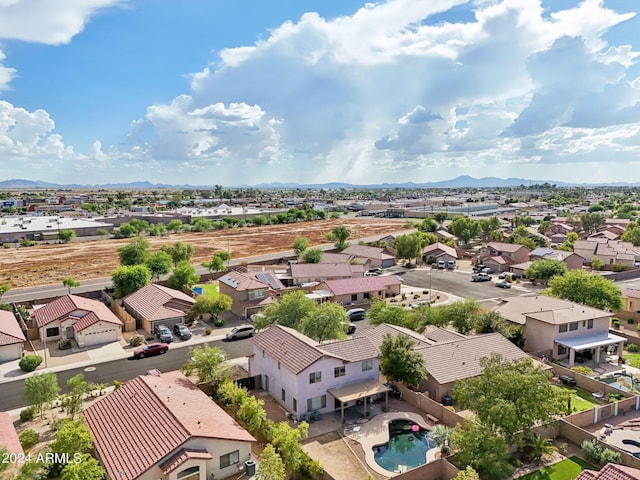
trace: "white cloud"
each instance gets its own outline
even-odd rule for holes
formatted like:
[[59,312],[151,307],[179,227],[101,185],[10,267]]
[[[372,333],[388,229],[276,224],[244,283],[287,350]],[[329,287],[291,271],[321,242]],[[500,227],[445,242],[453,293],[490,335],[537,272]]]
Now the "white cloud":
[[3,51],[0,49],[0,92],[7,89],[11,81],[15,76],[16,72],[14,68],[7,67],[3,64],[6,57]]

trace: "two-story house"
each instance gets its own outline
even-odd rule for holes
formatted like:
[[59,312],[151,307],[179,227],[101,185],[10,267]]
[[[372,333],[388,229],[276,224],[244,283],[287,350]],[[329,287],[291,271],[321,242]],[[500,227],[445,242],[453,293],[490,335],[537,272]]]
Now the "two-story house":
[[229,271],[219,279],[219,292],[229,296],[232,300],[232,306],[231,311],[237,315],[244,318],[248,318],[253,314],[258,312],[273,302],[275,298],[279,298],[286,289],[274,272],[270,271],[254,272],[249,272]]
[[530,249],[523,245],[500,242],[490,242],[479,251],[478,260],[488,267],[500,272],[509,271],[509,267],[512,265],[526,262],[530,253]]
[[609,333],[611,313],[565,300],[540,295],[533,297],[519,297],[505,298],[493,309],[507,320],[523,327],[525,339],[525,351],[549,358],[565,361],[570,368],[576,363],[600,363],[606,361],[606,348],[617,344],[618,352],[622,352],[626,338]]
[[[260,376],[262,388],[271,394],[274,399],[288,411],[298,416],[315,412],[324,413],[344,409],[368,398],[388,391],[387,387],[379,384],[379,376],[378,349],[365,337],[354,337],[341,341],[320,344],[293,329],[279,325],[274,325],[252,337],[253,353],[249,358],[249,376]],[[366,410],[366,401],[363,406]]]

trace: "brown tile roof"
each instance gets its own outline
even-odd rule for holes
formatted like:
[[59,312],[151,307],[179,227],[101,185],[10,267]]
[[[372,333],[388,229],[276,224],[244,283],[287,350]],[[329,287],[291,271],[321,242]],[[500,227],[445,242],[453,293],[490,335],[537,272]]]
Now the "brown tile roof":
[[640,480],[640,469],[638,469],[626,466],[609,463],[603,467],[600,471],[584,470],[575,480]]
[[437,256],[438,255],[446,254],[454,258],[458,258],[457,251],[453,248],[447,245],[442,243],[437,242],[424,247],[422,251],[423,255],[427,255],[432,254]]
[[17,433],[14,427],[10,414],[6,412],[0,412],[0,448],[5,447],[8,453],[22,454],[24,453]]
[[139,376],[123,385],[85,410],[85,420],[91,433],[98,453],[110,478],[121,480],[133,480],[174,453],[190,438],[198,437],[253,442],[254,438],[181,373],[176,371],[154,376]]
[[443,328],[431,325],[428,325],[422,333],[423,337],[430,341],[434,343],[441,342],[446,342],[450,341],[459,340],[467,337],[460,333]]
[[489,356],[493,353],[500,353],[505,360],[510,361],[522,358],[528,358],[528,355],[499,333],[476,335],[452,341],[437,343],[416,348],[425,360],[425,366],[430,375],[441,385],[459,380],[473,377],[483,373],[480,364],[480,359]]
[[528,250],[525,246],[518,244],[514,244],[502,242],[491,242],[487,244],[487,248],[491,248],[497,251],[501,252],[514,253],[524,248]]
[[243,273],[235,271],[229,271],[218,280],[236,291],[243,291],[261,289],[269,289],[272,287],[266,279],[264,281],[257,278],[256,274],[260,273],[266,276],[268,274],[272,276],[281,285],[280,281],[270,272],[249,272]]
[[279,325],[273,325],[252,337],[252,343],[268,354],[286,368],[296,374],[300,372],[320,359],[324,354],[316,348],[317,343],[311,339],[293,329]]
[[365,337],[379,350],[385,335],[389,334],[394,337],[400,334],[408,335],[416,344],[416,348],[420,346],[429,345],[435,343],[422,335],[412,330],[402,327],[384,323],[361,332],[357,332],[355,336],[358,337]]
[[[338,277],[351,278],[354,274],[354,270],[350,264],[346,263],[299,263],[290,265],[292,279],[307,278],[312,278],[322,280],[328,278],[340,278]],[[358,265],[358,271],[363,273],[363,267]]]
[[622,293],[622,296],[626,298],[633,298],[640,299],[640,289],[632,288],[625,288]]
[[56,321],[65,319],[71,317],[75,317],[82,327],[82,329],[99,321],[122,325],[122,323],[114,313],[102,302],[75,295],[65,295],[34,311],[32,316],[36,321],[38,327],[42,327]]
[[213,458],[205,449],[186,449],[181,449],[171,457],[159,465],[159,466],[162,471],[166,476],[188,460],[191,459],[200,459],[209,460]]
[[395,276],[377,276],[353,278],[344,279],[326,280],[324,283],[331,292],[336,296],[384,290],[391,286],[400,285],[400,279]]
[[12,312],[3,310],[0,310],[0,346],[9,345],[26,341],[26,339],[19,325],[17,320]]
[[611,313],[565,300],[541,295],[530,297],[523,297],[503,298],[500,304],[492,309],[496,311],[504,318],[514,323],[525,325],[527,317],[540,321],[556,325],[591,319],[606,317],[611,316]]
[[153,321],[182,316],[186,310],[188,310],[195,300],[190,296],[180,291],[156,284],[149,284],[126,297],[123,302],[130,308],[136,312],[146,320]]
[[361,257],[376,259],[385,259],[394,258],[393,255],[384,252],[383,248],[361,245],[350,245],[345,249],[341,252],[343,253]]
[[345,340],[322,344],[318,348],[329,355],[349,362],[359,362],[368,359],[376,358],[380,355],[375,345],[365,337],[353,337]]
[[356,262],[360,265],[364,265],[365,263],[370,262],[370,258],[359,257],[352,255],[341,253],[323,252],[321,263],[343,263],[352,264],[352,262]]

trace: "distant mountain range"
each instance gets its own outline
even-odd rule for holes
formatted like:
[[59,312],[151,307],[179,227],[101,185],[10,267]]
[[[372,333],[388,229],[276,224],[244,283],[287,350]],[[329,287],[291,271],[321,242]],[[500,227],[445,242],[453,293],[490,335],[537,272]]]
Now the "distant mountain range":
[[[512,187],[548,184],[560,187],[580,187],[613,186],[621,187],[640,186],[640,183],[615,182],[611,183],[570,183],[552,180],[536,180],[517,178],[509,178],[505,179],[494,177],[476,178],[464,175],[453,179],[435,182],[416,183],[412,182],[374,184],[362,185],[334,182],[319,184],[276,183],[264,183],[253,185],[238,185],[230,188],[286,189],[392,189],[451,188],[487,188],[498,187],[507,188]],[[213,188],[213,185],[194,185],[184,184],[180,185],[156,184],[146,181],[123,183],[113,183],[89,185],[85,184],[60,184],[22,179],[12,179],[0,181],[0,189],[131,189],[200,189]]]

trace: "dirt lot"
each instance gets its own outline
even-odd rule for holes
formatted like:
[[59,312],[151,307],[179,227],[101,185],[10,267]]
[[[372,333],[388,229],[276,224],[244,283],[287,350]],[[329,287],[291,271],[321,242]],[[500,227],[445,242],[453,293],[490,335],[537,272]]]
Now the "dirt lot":
[[[325,234],[338,225],[343,224],[352,230],[351,240],[364,237],[401,231],[403,222],[395,220],[342,218],[341,219],[225,230],[205,233],[188,233],[174,234],[164,237],[148,237],[152,252],[158,250],[162,245],[179,241],[196,247],[192,262],[199,263],[209,261],[215,252],[229,249],[234,259],[292,249],[293,240],[298,236],[305,236],[312,246],[326,243]],[[109,277],[118,264],[118,248],[129,241],[125,240],[116,240],[74,241],[68,244],[39,246],[0,250],[0,284],[9,283],[13,289],[17,288],[60,283],[63,278],[70,277],[78,281],[94,278]]]

